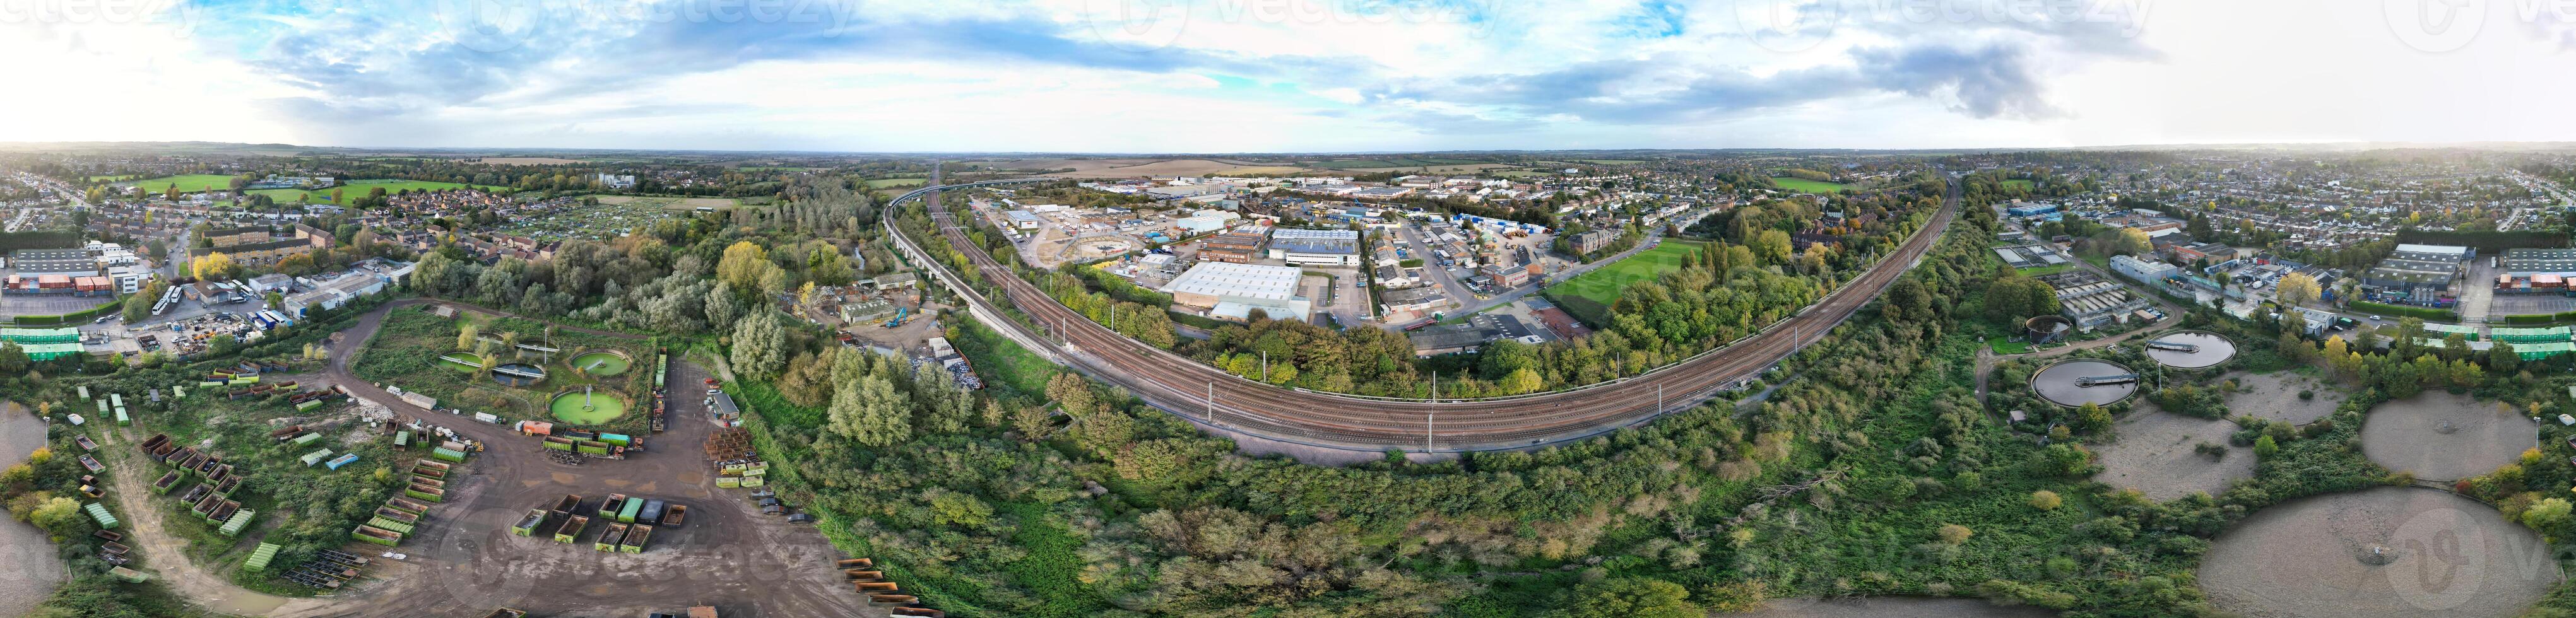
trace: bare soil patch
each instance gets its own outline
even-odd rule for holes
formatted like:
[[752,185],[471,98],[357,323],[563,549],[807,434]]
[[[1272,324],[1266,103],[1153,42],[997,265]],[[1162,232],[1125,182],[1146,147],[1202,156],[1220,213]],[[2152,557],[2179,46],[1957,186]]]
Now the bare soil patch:
[[2490,472],[2502,465],[2516,462],[2523,451],[2537,445],[2537,427],[2507,404],[2477,401],[2469,396],[2430,391],[2405,400],[2383,403],[2368,414],[2361,435],[2363,453],[2372,461],[2394,471],[2411,472],[2421,479],[2447,482]]
[[2050,617],[2058,614],[2041,608],[2025,606],[1998,606],[1984,600],[1968,598],[1898,596],[1831,599],[1794,599],[1771,601],[1759,610],[1731,615],[1758,618],[2025,618]]
[[[2330,415],[2347,397],[2343,388],[2312,376],[2283,372],[2260,374],[2238,372],[2225,376],[2251,392],[2230,393],[2226,401],[2232,415],[2247,415],[2299,424],[2306,424]],[[2302,391],[2311,391],[2314,396],[2310,399],[2301,399],[2297,394]]]
[[[2098,449],[2104,470],[2095,479],[2122,488],[2135,488],[2159,502],[2188,496],[2194,492],[2221,494],[2234,479],[2252,477],[2256,459],[2250,451],[2227,446],[2229,435],[2239,428],[2233,422],[2165,413],[2152,404],[2143,403],[2116,424],[2117,441]],[[2229,449],[2225,457],[2214,460],[2195,451],[2196,445],[2206,442]]]
[[2217,539],[2204,560],[2197,578],[2217,608],[2255,617],[2444,618],[2513,616],[2535,603],[2560,576],[2545,544],[2531,530],[2509,522],[2487,505],[2445,492],[2421,488],[2385,487],[2306,498],[2264,509]]

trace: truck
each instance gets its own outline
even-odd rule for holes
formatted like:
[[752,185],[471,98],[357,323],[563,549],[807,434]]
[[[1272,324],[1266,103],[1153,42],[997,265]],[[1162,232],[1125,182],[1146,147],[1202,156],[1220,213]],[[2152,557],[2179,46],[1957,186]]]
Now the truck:
[[621,523],[612,523],[593,545],[595,550],[605,552],[617,552],[620,543],[628,532],[629,525]]

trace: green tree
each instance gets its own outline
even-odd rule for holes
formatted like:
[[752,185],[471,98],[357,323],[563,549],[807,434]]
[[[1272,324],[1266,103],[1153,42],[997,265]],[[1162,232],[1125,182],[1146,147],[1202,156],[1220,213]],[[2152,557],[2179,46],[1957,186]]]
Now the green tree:
[[2303,273],[2292,272],[2280,278],[2276,288],[2276,299],[2282,304],[2293,307],[2302,306],[2315,301],[2321,296],[2321,288],[2315,279]]
[[1795,249],[1787,232],[1777,230],[1762,230],[1750,244],[1759,259],[1766,264],[1783,264],[1788,261]]
[[456,351],[467,351],[476,349],[479,335],[479,328],[471,323],[463,323],[459,325],[455,346]]
[[79,502],[71,498],[58,496],[47,500],[37,507],[28,518],[30,522],[52,534],[59,536],[67,536],[78,532],[83,518]]
[[11,341],[0,341],[0,375],[15,376],[22,376],[32,364],[32,359],[19,344]]
[[1706,610],[1688,600],[1689,591],[1680,585],[1658,579],[1635,577],[1623,577],[1582,586],[1571,598],[1571,606],[1560,614],[1566,618],[1703,618]]
[[2518,354],[2508,342],[2496,341],[2488,352],[2487,365],[2489,370],[2501,374],[2508,374],[2513,372],[2518,368],[2520,361]]
[[913,433],[908,399],[897,391],[892,381],[880,375],[869,375],[850,385],[843,385],[834,395],[828,411],[828,427],[832,432],[862,445],[881,448],[891,446],[909,439]]
[[764,311],[739,323],[733,335],[730,359],[736,371],[760,379],[773,378],[782,371],[788,359],[788,345],[786,329],[779,316],[773,311]]
[[2527,508],[2521,515],[2521,519],[2524,524],[2545,534],[2554,534],[2571,520],[2571,503],[2565,499],[2553,497],[2544,499]]
[[2256,439],[2253,449],[2258,458],[2267,458],[2278,452],[2279,446],[2272,436],[2264,435]]

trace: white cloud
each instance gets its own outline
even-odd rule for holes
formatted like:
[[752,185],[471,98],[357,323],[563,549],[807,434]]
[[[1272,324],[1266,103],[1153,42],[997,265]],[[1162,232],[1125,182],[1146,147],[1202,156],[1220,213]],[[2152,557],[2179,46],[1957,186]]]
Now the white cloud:
[[[1713,0],[1666,11],[1649,3],[1560,0],[1434,3],[1440,10],[1410,12],[1343,0],[1204,0],[1176,13],[1138,13],[1156,1],[842,2],[815,4],[824,33],[800,23],[690,21],[705,0],[660,0],[650,5],[564,0],[492,41],[437,8],[310,2],[285,15],[185,11],[155,22],[0,15],[0,59],[31,92],[0,99],[0,115],[37,121],[0,123],[0,140],[208,140],[345,145],[1120,151],[1134,152],[1609,147],[1990,147],[2193,142],[2372,140],[2576,140],[2576,125],[2547,120],[2575,91],[2562,20],[2492,3],[2481,33],[2459,50],[2433,54],[2407,46],[2373,2],[2216,3],[2103,0],[2095,5],[2135,12],[2136,21],[2100,22],[2080,13],[2045,22],[1979,16],[2011,0],[1832,0],[1840,18],[1812,41],[1756,37],[1740,22],[1786,0]],[[1890,11],[1917,4],[1968,10],[1927,16]]]

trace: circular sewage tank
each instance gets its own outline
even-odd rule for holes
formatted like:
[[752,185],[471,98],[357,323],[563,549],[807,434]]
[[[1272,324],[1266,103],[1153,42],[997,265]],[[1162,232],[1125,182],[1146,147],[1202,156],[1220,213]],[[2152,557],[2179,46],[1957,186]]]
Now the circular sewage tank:
[[520,363],[499,364],[492,375],[495,381],[508,386],[519,387],[532,386],[543,380],[546,373],[542,367]]
[[2077,407],[2086,404],[2106,405],[2123,400],[2138,389],[2133,372],[2128,368],[2119,364],[2096,359],[2073,359],[2050,365],[2031,377],[2031,388],[2039,397],[2062,406]]
[[2061,340],[2072,328],[2072,322],[2060,316],[2047,315],[2033,317],[2025,322],[2025,340],[2035,344],[2042,344]]
[[2158,363],[2167,367],[2183,369],[2200,369],[2219,365],[2233,358],[2236,350],[2232,341],[2220,335],[2203,331],[2177,331],[2148,340],[2146,354]]
[[616,376],[630,369],[631,361],[622,354],[605,351],[584,352],[570,360],[571,366],[579,369],[585,374],[601,377]]
[[550,404],[551,415],[558,420],[579,425],[593,425],[607,422],[622,415],[626,408],[626,401],[617,395],[601,392],[569,391],[556,396]]

